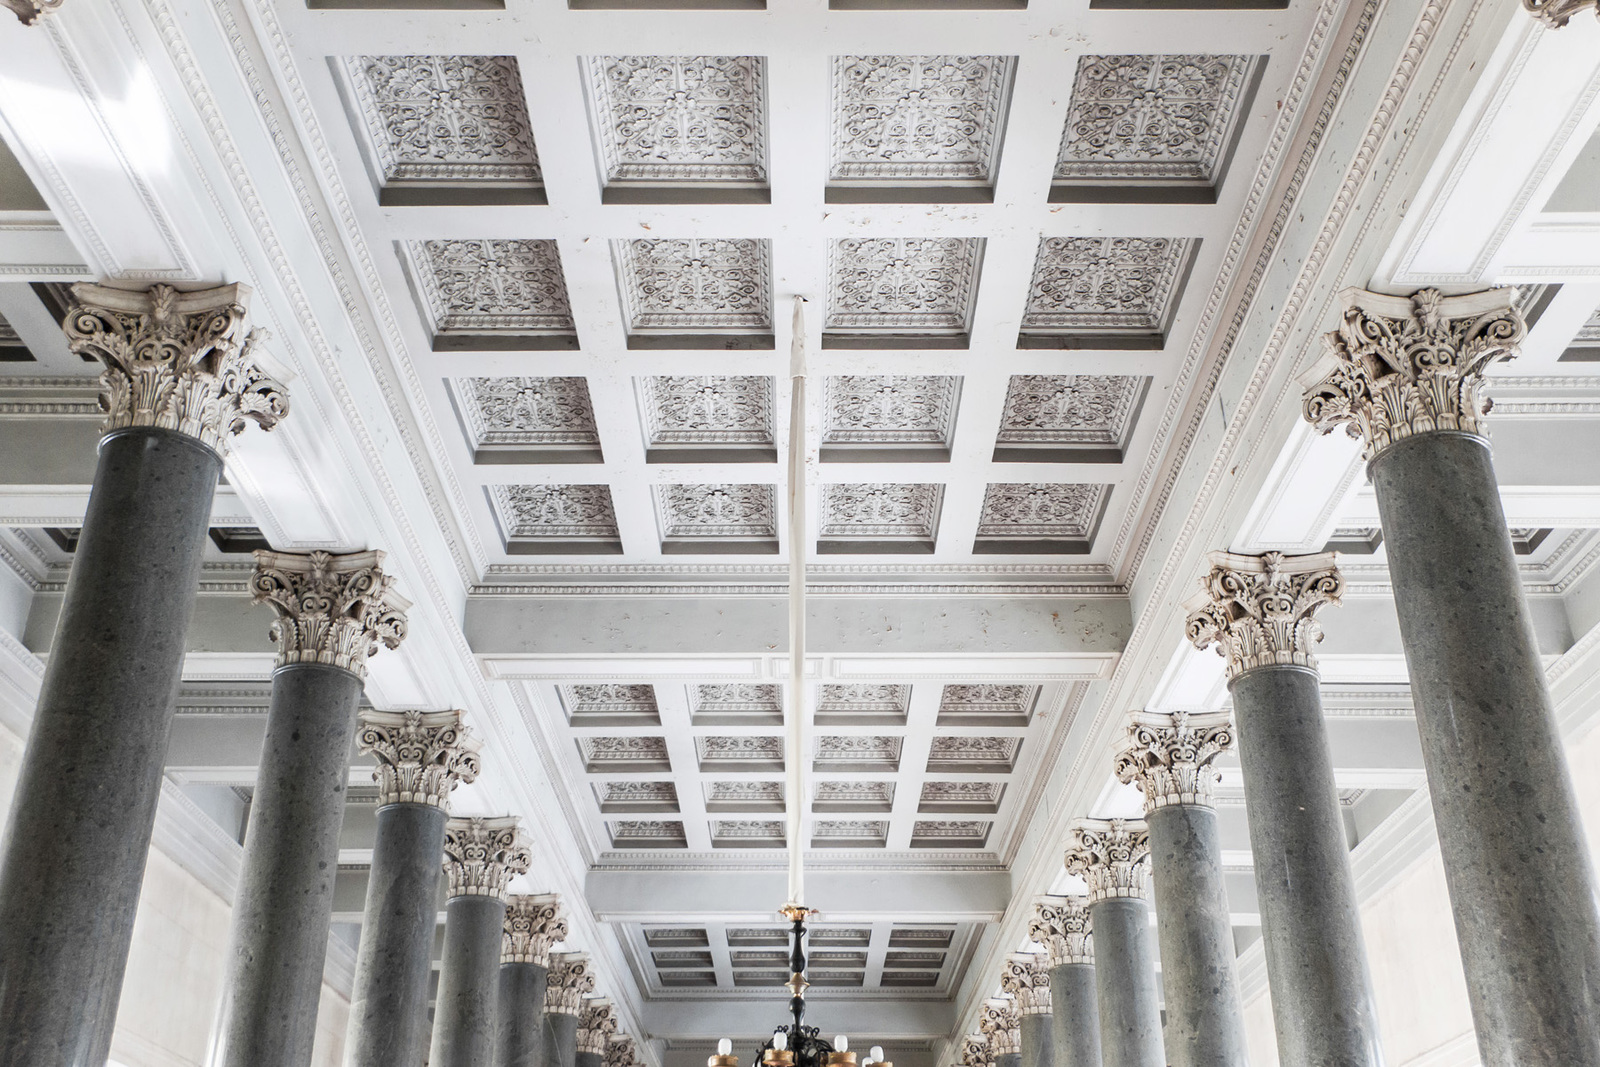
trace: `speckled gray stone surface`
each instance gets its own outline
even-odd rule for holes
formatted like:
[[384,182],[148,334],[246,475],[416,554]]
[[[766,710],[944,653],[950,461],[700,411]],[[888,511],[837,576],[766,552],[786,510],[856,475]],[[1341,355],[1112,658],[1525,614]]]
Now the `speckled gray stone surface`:
[[546,967],[531,963],[509,963],[501,965],[498,984],[498,1013],[495,1067],[545,1067],[544,1009],[548,974]]
[[1480,438],[1457,433],[1429,433],[1401,441],[1369,464],[1378,503],[1434,810],[1482,1060],[1486,1067],[1595,1067],[1600,1064],[1600,919],[1596,913],[1594,875],[1487,447]]
[[1381,1067],[1383,1060],[1345,835],[1339,810],[1320,698],[1320,678],[1314,671],[1288,665],[1250,669],[1231,683],[1268,977],[1281,1063],[1325,1067]]
[[[995,1067],[1021,1067],[1022,1058],[1020,1053],[1004,1053],[994,1057],[994,1061]],[[585,1067],[585,1065],[579,1063],[578,1067]]]
[[1140,898],[1114,898],[1092,903],[1089,908],[1095,957],[1096,993],[1104,1067],[1165,1067],[1161,1020],[1150,937],[1148,904]]
[[1234,941],[1223,880],[1216,811],[1201,805],[1168,805],[1156,809],[1147,815],[1166,1016],[1165,1045],[1169,1067],[1249,1067],[1240,996],[1234,974]]
[[604,1067],[604,1058],[603,1054],[580,1051],[575,1053],[575,1067]]
[[305,1067],[311,1062],[338,863],[339,834],[343,818],[351,748],[362,681],[351,671],[325,664],[291,664],[275,669],[262,756],[246,834],[243,863],[233,911],[229,984],[225,1011],[223,1063],[230,1067]]
[[1052,1018],[1050,1014],[1031,1013],[1022,1015],[1020,1020],[1021,1038],[1021,1056],[1020,1067],[1053,1067],[1052,1028]]
[[486,896],[460,896],[449,899],[438,990],[435,1007],[429,1067],[483,1067],[493,1062],[496,1033],[498,986],[502,937],[506,906],[503,900]]
[[544,1017],[544,1033],[546,1045],[545,1060],[546,1067],[576,1067],[576,1038],[578,1027],[578,1015],[555,1012],[548,1012]]
[[347,1067],[421,1067],[427,1050],[429,990],[447,812],[439,807],[412,803],[394,803],[377,809],[375,838],[351,1004]]
[[91,494],[16,789],[0,864],[0,1063],[8,1067],[103,1067],[108,1057],[156,807],[214,492],[222,465],[216,454],[193,439],[167,430],[141,429],[113,432],[102,441]]
[[1093,964],[1069,964],[1054,966],[1050,972],[1052,1007],[1051,1024],[1054,1067],[1102,1067],[1095,971]]

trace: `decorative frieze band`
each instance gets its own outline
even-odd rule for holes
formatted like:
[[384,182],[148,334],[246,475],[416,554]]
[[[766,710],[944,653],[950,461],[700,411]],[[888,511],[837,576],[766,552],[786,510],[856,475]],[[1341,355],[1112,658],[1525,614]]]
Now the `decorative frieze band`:
[[1035,898],[1035,911],[1029,926],[1029,937],[1045,946],[1050,966],[1054,967],[1069,964],[1094,964],[1088,897],[1077,896],[1041,895]]
[[487,896],[506,901],[508,883],[514,875],[525,873],[531,864],[531,851],[522,841],[518,819],[513,816],[492,818],[454,818],[447,823],[444,851],[444,866],[448,876],[450,897]]
[[577,1051],[600,1055],[605,1055],[610,1038],[617,1030],[618,1023],[615,1007],[610,999],[603,997],[590,997],[583,1000],[579,1014],[579,1025],[577,1033]]
[[582,1008],[584,995],[594,991],[595,977],[590,968],[588,954],[579,952],[551,954],[546,991],[545,1012],[579,1016]]
[[1527,331],[1522,314],[1513,307],[1514,289],[1503,288],[1450,297],[1426,288],[1407,298],[1347,288],[1341,295],[1347,308],[1338,329],[1326,336],[1328,354],[1307,378],[1321,377],[1304,392],[1303,415],[1324,434],[1341,425],[1364,442],[1364,454],[1369,460],[1397,442],[1418,434],[1445,431],[1484,435],[1483,418],[1488,406],[1479,393],[1486,369],[1495,362],[1515,356]]
[[1317,663],[1313,650],[1323,635],[1314,613],[1324,604],[1339,604],[1344,584],[1333,552],[1289,557],[1276,552],[1253,556],[1214,551],[1207,557],[1212,569],[1201,579],[1202,592],[1184,604],[1190,612],[1186,625],[1187,638],[1200,650],[1215,644],[1227,660],[1229,679],[1258,667],[1294,665],[1314,669]]
[[510,896],[504,922],[501,964],[531,964],[548,968],[550,964],[550,948],[566,939],[568,931],[567,921],[560,913],[560,897],[554,893]]
[[1051,991],[1049,971],[1050,959],[1045,953],[1015,953],[1007,956],[1001,974],[1001,988],[1012,997],[1017,1015],[1050,1014],[1052,1010]]
[[458,784],[474,782],[480,771],[481,741],[472,734],[459,710],[436,712],[409,711],[397,712],[362,709],[357,740],[361,751],[377,758],[373,779],[379,784],[379,806],[398,803],[420,804],[448,809],[450,794]]
[[1021,1052],[1020,1016],[1012,1000],[1008,998],[992,998],[985,1001],[980,1017],[980,1028],[988,1043],[991,1056],[997,1057]]
[[335,556],[325,552],[302,554],[258,550],[255,554],[257,565],[250,584],[253,602],[268,602],[278,614],[270,632],[278,648],[277,664],[322,663],[343,668],[365,678],[367,659],[376,653],[379,642],[392,649],[397,647],[406,635],[406,612],[411,603],[393,590],[395,578],[382,572],[383,553],[377,550]]
[[1131,713],[1127,738],[1115,761],[1114,770],[1120,782],[1136,784],[1144,794],[1146,815],[1164,806],[1181,805],[1213,806],[1217,774],[1210,763],[1233,744],[1234,734],[1229,712],[1191,713],[1181,711],[1170,713],[1139,711]]
[[[244,326],[249,288],[240,284],[184,293],[162,284],[140,293],[79,282],[71,288],[75,303],[64,318],[63,329],[72,352],[97,359],[105,366],[100,377],[100,405],[105,414],[103,433],[130,427],[154,427],[185,433],[223,455],[229,438],[243,431],[247,419],[268,431],[289,412],[285,388],[266,373],[251,353],[257,333],[246,334]],[[33,0],[4,0],[17,11],[16,3],[34,8]]]
[[1148,889],[1149,842],[1146,824],[1141,820],[1108,820],[1082,819],[1075,823],[1071,831],[1073,840],[1065,855],[1065,866],[1068,872],[1082,877],[1088,885],[1088,902],[1092,904],[1115,898],[1146,898]]

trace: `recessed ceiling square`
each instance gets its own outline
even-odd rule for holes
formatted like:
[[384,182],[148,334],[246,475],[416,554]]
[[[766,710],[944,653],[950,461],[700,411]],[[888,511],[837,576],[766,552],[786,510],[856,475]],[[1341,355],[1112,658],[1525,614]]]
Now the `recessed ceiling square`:
[[988,821],[966,820],[919,820],[914,823],[910,842],[911,848],[981,848],[986,845],[991,825]]
[[767,376],[678,375],[641,377],[637,381],[646,439],[646,463],[742,462],[775,462],[777,457],[773,417],[774,378]]
[[694,738],[701,772],[711,774],[723,772],[762,771],[781,771],[784,766],[783,738],[777,736],[755,735],[707,735]]
[[[831,848],[884,848],[887,842],[888,822],[881,820],[851,820],[819,819],[814,822],[811,847],[820,849]],[[812,964],[821,965],[827,962],[821,958],[822,953],[813,953]]]
[[981,684],[950,684],[942,688],[936,723],[943,726],[995,726],[1024,727],[1028,725],[1036,708],[1041,689],[1038,685],[985,683]]
[[594,787],[601,814],[678,813],[679,807],[675,784],[670,781],[644,781],[619,780],[596,783]]
[[816,738],[814,768],[818,772],[877,772],[898,770],[903,740],[900,736],[823,735]]
[[504,485],[488,486],[489,496],[504,539],[506,551],[511,554],[614,554],[623,552],[609,485]]
[[752,56],[598,56],[585,59],[593,120],[604,176],[602,199],[604,203],[768,202],[765,58]]
[[1041,239],[1019,333],[1018,348],[1107,349],[1162,349],[1200,241],[1196,239],[1159,237],[1048,237]]
[[713,813],[780,813],[785,810],[783,783],[776,781],[761,781],[736,780],[707,782],[705,786],[706,810]]
[[711,824],[711,843],[714,848],[783,848],[786,842],[784,821],[778,820],[713,820]]
[[822,516],[817,551],[821,554],[886,553],[930,554],[934,551],[945,487],[941,484],[836,483],[822,486]]
[[996,814],[1006,786],[1001,782],[977,781],[928,781],[923,784],[917,809],[919,813],[983,814]]
[[770,242],[764,239],[705,238],[613,240],[612,245],[628,342],[631,349],[771,349],[773,345],[771,298]]
[[888,812],[892,810],[895,784],[891,781],[823,780],[815,783],[813,789],[812,811],[819,813],[865,813]]
[[473,452],[474,464],[600,462],[604,461],[587,381],[581,377],[472,377],[452,379],[452,395]]
[[820,457],[823,462],[944,462],[950,459],[962,380],[961,376],[939,375],[866,376],[850,375],[827,377],[824,394]]
[[557,689],[570,721],[573,726],[660,725],[659,711],[653,686],[646,684],[601,683],[563,685]]
[[577,738],[576,742],[584,768],[589,773],[655,773],[672,770],[664,738],[657,736],[586,736]]
[[722,484],[700,485],[668,484],[654,487],[662,537],[661,549],[664,554],[763,554],[778,552],[776,486],[768,484]]
[[1014,770],[1022,739],[1016,736],[987,736],[943,735],[932,738],[927,764],[928,773],[1009,773]]
[[450,239],[406,242],[399,247],[430,333],[432,351],[508,351],[576,348],[578,342],[557,245],[551,240]]
[[1014,375],[1010,379],[993,456],[994,462],[1120,463],[1150,380],[1144,377],[1113,375]]
[[904,684],[825,683],[820,686],[813,718],[818,725],[905,725],[912,686]]
[[851,238],[833,241],[829,253],[829,295],[821,347],[827,349],[929,349],[968,348],[985,239],[979,238]]
[[781,687],[774,683],[709,683],[691,686],[689,694],[691,723],[696,726],[718,726],[783,725],[783,702]]
[[616,820],[608,824],[614,848],[645,849],[681,849],[687,847],[682,821],[650,820]]
[[1093,540],[1109,497],[1110,485],[1075,483],[991,483],[986,487],[973,552],[977,554],[1037,553],[1056,554],[1086,554],[1092,550]]

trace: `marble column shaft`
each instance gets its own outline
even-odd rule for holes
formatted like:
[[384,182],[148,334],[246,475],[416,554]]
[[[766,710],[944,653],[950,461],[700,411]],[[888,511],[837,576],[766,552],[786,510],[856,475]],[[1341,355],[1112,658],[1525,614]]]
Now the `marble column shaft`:
[[594,977],[589,968],[587,955],[583,953],[552,953],[550,959],[550,972],[548,977],[544,1016],[545,1067],[576,1067],[580,1018],[584,996],[594,990]]
[[548,1010],[544,1016],[545,1058],[546,1067],[576,1067],[576,1055],[578,1020],[575,1014]]
[[1044,953],[1016,953],[1008,956],[1001,977],[1001,989],[1011,996],[1018,1019],[1018,1033],[1021,1061],[1020,1067],[1053,1067],[1050,986],[1048,956]]
[[1051,1013],[1035,1013],[1022,1016],[1021,1022],[1021,1052],[1020,1067],[1053,1067],[1053,1019]]
[[546,1061],[544,1004],[546,995],[548,970],[546,966],[532,963],[502,963],[498,980],[498,1033],[495,1067],[545,1067]]
[[1370,463],[1430,788],[1430,792],[1484,1067],[1600,1067],[1600,926],[1592,865],[1486,442],[1475,435],[1430,433],[1397,442]]
[[1048,960],[1051,1009],[1051,1039],[1053,1067],[1102,1067],[1096,982],[1087,898],[1045,895],[1035,898],[1035,913],[1028,926],[1031,939],[1045,946]]
[[161,786],[162,774],[213,497],[223,462],[213,450],[177,432],[147,428],[116,431],[102,440],[94,481],[18,780],[0,867],[0,1064],[4,1067],[101,1067],[107,1059]]
[[213,498],[228,439],[251,421],[268,430],[288,412],[282,389],[255,365],[244,325],[249,288],[235,285],[183,293],[162,285],[142,293],[79,283],[62,327],[72,351],[101,361],[101,399],[106,414],[96,470],[15,791],[0,861],[0,1064],[4,1067],[102,1067],[108,1056],[149,845]]

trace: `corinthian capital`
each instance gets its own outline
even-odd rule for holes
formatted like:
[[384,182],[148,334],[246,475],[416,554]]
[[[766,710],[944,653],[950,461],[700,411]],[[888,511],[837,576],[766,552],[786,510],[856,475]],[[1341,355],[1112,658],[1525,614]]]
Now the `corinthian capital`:
[[1081,819],[1071,829],[1073,840],[1065,855],[1065,867],[1071,873],[1083,877],[1088,887],[1089,904],[1115,898],[1144,898],[1147,894],[1149,845],[1147,826],[1142,820],[1107,820]]
[[614,1005],[607,997],[588,997],[582,1001],[579,1016],[579,1025],[577,1033],[577,1051],[604,1055],[610,1038],[616,1031],[618,1023]]
[[1020,1015],[1050,1014],[1052,1007],[1048,957],[1042,953],[1015,953],[1007,956],[1001,974],[1001,988],[1012,997],[1016,1012]]
[[1407,299],[1348,288],[1341,294],[1347,307],[1338,329],[1326,336],[1328,354],[1308,376],[1315,380],[1303,397],[1303,416],[1324,434],[1341,424],[1364,443],[1368,460],[1404,438],[1440,430],[1482,435],[1486,404],[1478,395],[1484,372],[1492,363],[1515,355],[1527,329],[1520,313],[1511,306],[1512,290],[1503,288],[1447,298],[1434,289],[1423,289]]
[[588,954],[579,952],[551,954],[546,991],[545,1012],[572,1015],[580,1015],[584,996],[594,990],[595,978],[590,968]]
[[1035,898],[1035,913],[1029,924],[1030,939],[1045,945],[1051,967],[1069,964],[1094,964],[1088,897],[1077,896],[1041,895]]
[[0,5],[11,9],[24,25],[33,25],[41,15],[55,10],[61,6],[63,0],[0,0]]
[[1233,744],[1233,727],[1228,712],[1190,714],[1186,712],[1161,713],[1138,711],[1131,713],[1125,745],[1115,758],[1114,771],[1120,782],[1136,784],[1144,794],[1146,814],[1168,805],[1213,806],[1217,773],[1209,767],[1213,759]]
[[1020,1053],[1020,1016],[1012,1000],[1005,998],[991,998],[985,1001],[980,1017],[980,1029],[987,1040],[992,1057]]
[[1596,0],[1523,0],[1523,7],[1541,22],[1552,28],[1558,29],[1566,26],[1572,17],[1587,8],[1595,8],[1597,17],[1600,17],[1600,7],[1596,7]]
[[531,852],[521,839],[518,819],[512,816],[493,818],[453,818],[447,823],[444,851],[444,866],[448,876],[450,897],[487,896],[505,901],[509,880],[515,875],[525,873],[531,864]]
[[1190,613],[1186,625],[1187,636],[1199,650],[1215,644],[1227,660],[1229,679],[1258,667],[1294,665],[1315,669],[1317,661],[1312,649],[1323,637],[1314,612],[1325,603],[1339,604],[1344,584],[1333,553],[1297,556],[1269,553],[1257,556],[1214,551],[1208,558],[1212,569],[1201,579],[1202,593],[1184,603]]
[[565,918],[560,915],[560,899],[554,894],[510,896],[504,924],[501,962],[533,964],[548,968],[550,964],[549,953],[551,946],[565,940],[568,930]]
[[963,1041],[961,1067],[993,1067],[995,1060],[986,1034],[968,1034]]
[[393,650],[405,638],[408,601],[393,591],[394,577],[382,571],[383,552],[374,551],[337,555],[321,552],[301,554],[256,550],[257,565],[251,581],[252,600],[270,604],[278,614],[270,633],[278,648],[277,665],[300,663],[327,663],[366,677],[366,660],[376,652],[379,642]]
[[631,1036],[619,1033],[611,1036],[605,1050],[605,1067],[639,1067],[634,1040]]
[[362,752],[372,754],[378,762],[372,776],[379,785],[379,804],[412,803],[448,809],[449,795],[458,784],[474,782],[480,770],[480,742],[462,720],[463,712],[456,710],[438,712],[361,710],[358,744]]
[[100,403],[106,415],[103,432],[130,427],[156,427],[183,433],[224,454],[228,438],[243,431],[247,419],[269,431],[288,411],[285,389],[264,371],[250,353],[256,334],[245,335],[244,324],[249,288],[240,284],[185,293],[160,285],[142,293],[80,283],[71,288],[75,301],[62,326],[72,351],[101,360]]

